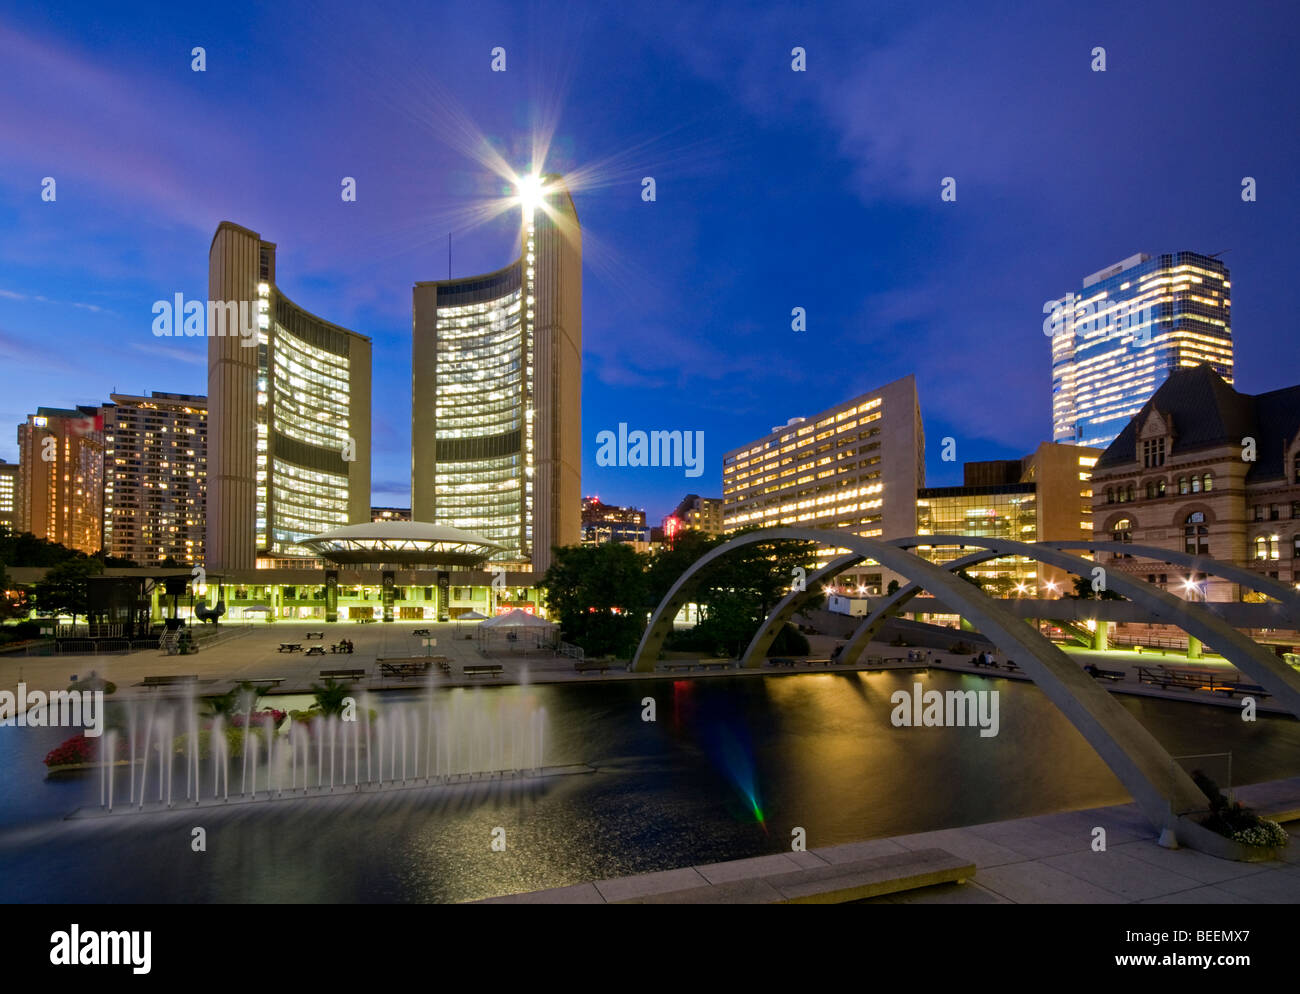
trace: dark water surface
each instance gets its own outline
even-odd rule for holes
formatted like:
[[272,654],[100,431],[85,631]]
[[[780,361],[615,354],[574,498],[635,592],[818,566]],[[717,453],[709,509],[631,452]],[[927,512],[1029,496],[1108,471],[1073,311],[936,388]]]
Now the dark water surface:
[[[548,713],[547,763],[589,763],[598,772],[511,784],[485,783],[97,819],[62,820],[70,811],[98,799],[98,780],[46,782],[41,760],[69,731],[0,727],[0,900],[11,902],[353,902],[460,901],[628,874],[790,850],[791,830],[803,827],[811,847],[1128,801],[1117,780],[1045,697],[1031,684],[936,672],[929,675],[840,673],[755,678],[544,685],[527,688],[480,688],[469,694],[532,694]],[[1143,698],[1117,697],[1175,756],[1231,752],[1233,784],[1300,775],[1300,723],[1282,717],[1244,723],[1236,710]],[[973,728],[894,728],[889,695],[918,681],[932,689],[1000,690],[1000,732],[985,739]],[[1199,763],[1226,785],[1226,761],[1210,758]],[[207,832],[207,852],[191,851],[191,830],[199,825]],[[658,722],[642,722],[643,697],[656,698]],[[491,851],[492,831],[505,828],[507,850]]]

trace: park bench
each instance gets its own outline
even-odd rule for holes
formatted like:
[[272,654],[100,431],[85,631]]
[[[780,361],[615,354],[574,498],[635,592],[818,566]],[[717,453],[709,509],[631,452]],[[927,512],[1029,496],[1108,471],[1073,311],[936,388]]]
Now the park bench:
[[197,674],[189,675],[161,675],[145,676],[142,685],[146,687],[151,687],[168,686],[187,683],[197,683],[199,678]]
[[349,654],[353,651],[349,646],[342,642],[328,646],[331,653],[338,653]]
[[411,676],[415,676],[428,672],[431,665],[431,659],[409,660],[391,660],[379,659],[381,674],[390,676],[399,677],[404,680]]
[[1005,661],[1005,668],[1010,672],[1022,672],[1021,668],[1013,660],[1009,659]]
[[808,657],[803,660],[803,663],[811,668],[816,665],[820,665],[828,667],[831,663],[831,659],[828,657]]
[[358,680],[366,677],[366,671],[363,669],[333,669],[329,670],[320,670],[319,674],[321,678],[334,678],[346,680]]
[[277,652],[290,652],[301,651],[303,647],[300,643],[280,643]]
[[309,641],[313,639],[323,640],[325,635],[324,631],[310,631],[305,634],[305,640]]
[[982,660],[980,656],[976,655],[970,659],[970,664],[978,667],[995,668],[999,668],[997,661],[992,659],[986,661]]
[[734,664],[734,660],[727,658],[711,658],[698,660],[698,664],[702,670],[725,669],[730,669]]
[[696,665],[696,661],[669,661],[661,664],[663,669],[670,672],[681,670],[692,671]]
[[373,616],[362,616],[355,619],[356,623],[362,624],[374,622]]
[[465,676],[500,676],[503,671],[503,664],[480,664],[478,665],[468,665],[463,668],[463,672]]
[[306,651],[306,656],[313,656],[318,655],[322,656],[325,655],[325,650],[324,646],[311,646]]
[[604,673],[614,664],[609,660],[602,660],[594,659],[592,660],[585,660],[575,661],[574,667],[576,672],[580,673],[593,672],[599,670],[600,673]]
[[793,668],[795,664],[795,660],[787,657],[773,657],[768,659],[769,664],[776,666],[781,666],[789,668]]

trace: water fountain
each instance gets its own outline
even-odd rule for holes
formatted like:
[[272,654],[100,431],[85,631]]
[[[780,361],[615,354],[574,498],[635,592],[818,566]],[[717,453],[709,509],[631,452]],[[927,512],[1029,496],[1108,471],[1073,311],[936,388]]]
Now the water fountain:
[[[314,712],[276,722],[272,715],[257,712],[251,693],[229,721],[223,713],[205,718],[195,697],[122,702],[120,718],[102,739],[103,757],[121,757],[121,761],[100,763],[98,806],[82,807],[74,816],[138,814],[176,809],[429,788],[486,780],[521,780],[589,770],[581,766],[547,766],[545,759],[546,710],[530,694],[473,689],[438,689],[430,685],[422,694],[395,698],[358,693],[356,707],[341,715]],[[232,766],[238,777],[238,792],[230,794]],[[178,796],[180,777],[185,783],[184,800]],[[118,776],[122,764],[128,776]]]

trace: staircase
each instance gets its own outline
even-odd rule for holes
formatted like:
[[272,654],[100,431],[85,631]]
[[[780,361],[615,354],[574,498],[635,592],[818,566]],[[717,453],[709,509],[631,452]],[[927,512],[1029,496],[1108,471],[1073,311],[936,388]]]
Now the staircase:
[[166,655],[179,654],[179,644],[181,629],[173,629],[163,633],[160,639],[160,647]]

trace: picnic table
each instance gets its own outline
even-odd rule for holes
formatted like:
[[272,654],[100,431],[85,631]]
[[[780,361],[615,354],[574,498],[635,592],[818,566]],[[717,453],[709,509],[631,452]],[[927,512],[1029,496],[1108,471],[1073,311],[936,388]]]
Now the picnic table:
[[409,677],[425,673],[430,669],[430,660],[396,660],[390,661],[379,659],[381,674],[399,677],[404,680]]
[[291,643],[280,643],[278,651],[281,652],[287,652],[302,651],[303,647],[301,643]]
[[305,640],[309,640],[316,639],[323,640],[325,635],[324,631],[310,631],[305,634]]
[[341,641],[340,643],[332,644],[329,648],[331,653],[339,653],[350,654],[353,650]]
[[309,656],[319,655],[321,656],[325,655],[325,647],[318,645],[309,647],[306,651],[306,655]]

